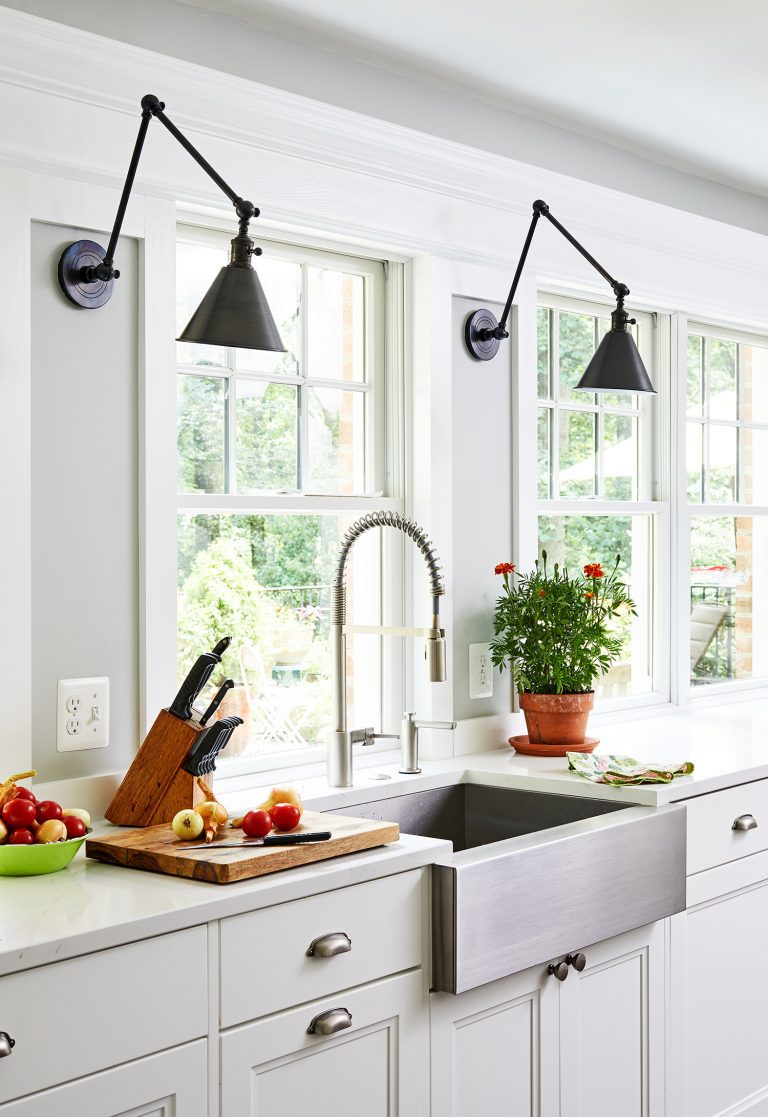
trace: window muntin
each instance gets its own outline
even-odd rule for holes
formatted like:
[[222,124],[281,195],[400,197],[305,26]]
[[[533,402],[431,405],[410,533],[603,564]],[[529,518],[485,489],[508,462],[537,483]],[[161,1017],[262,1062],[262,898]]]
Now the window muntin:
[[690,680],[694,689],[768,677],[768,581],[765,575],[768,557],[768,340],[697,324],[690,326],[687,341],[686,398],[686,486],[689,520],[690,572]]
[[[401,500],[384,491],[384,478],[399,474],[387,451],[384,397],[384,266],[379,262],[281,245],[272,245],[258,263],[260,278],[288,352],[277,354],[177,343],[178,583],[178,670],[182,677],[194,656],[230,632],[236,638],[217,678],[232,677],[238,684],[224,702],[247,721],[225,752],[230,756],[257,757],[261,766],[269,753],[305,750],[324,741],[330,715],[329,589],[340,536],[354,519],[374,506],[401,510]],[[382,724],[382,702],[390,700],[399,648],[368,637],[349,636],[347,665],[350,717],[361,724]],[[180,229],[177,306],[181,329],[218,268],[226,261],[227,238],[204,230]],[[373,531],[361,544],[347,579],[350,604],[360,624],[382,624],[383,561],[391,578],[398,575],[396,553]],[[399,422],[390,402],[389,425]]]
[[[539,553],[545,548],[551,559],[579,571],[587,562],[601,561],[606,568],[620,552],[622,569],[638,608],[638,618],[622,617],[616,622],[624,643],[622,656],[607,675],[596,682],[596,692],[604,697],[618,698],[649,693],[663,688],[657,654],[658,604],[653,590],[659,567],[662,532],[658,517],[667,513],[667,505],[651,503],[654,477],[652,403],[634,393],[586,394],[573,390],[610,324],[610,311],[598,305],[541,294],[537,314],[537,328]],[[653,367],[652,316],[637,314],[633,334],[647,367]]]

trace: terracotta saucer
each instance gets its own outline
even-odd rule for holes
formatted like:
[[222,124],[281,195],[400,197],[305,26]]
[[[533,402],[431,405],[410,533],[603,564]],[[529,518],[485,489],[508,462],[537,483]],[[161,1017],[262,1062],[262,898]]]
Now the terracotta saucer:
[[531,743],[527,734],[509,737],[509,743],[518,754],[530,756],[564,757],[567,752],[592,753],[599,743],[599,738],[587,737],[583,742],[566,745],[554,745],[543,743]]

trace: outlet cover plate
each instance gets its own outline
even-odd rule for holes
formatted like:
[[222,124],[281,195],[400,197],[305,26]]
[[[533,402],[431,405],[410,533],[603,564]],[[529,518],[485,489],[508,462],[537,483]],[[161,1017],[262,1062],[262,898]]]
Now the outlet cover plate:
[[89,677],[85,678],[58,680],[57,705],[57,751],[66,752],[106,747],[109,742],[109,677]]
[[493,667],[490,654],[490,645],[486,643],[475,643],[469,645],[469,699],[491,698],[493,694]]

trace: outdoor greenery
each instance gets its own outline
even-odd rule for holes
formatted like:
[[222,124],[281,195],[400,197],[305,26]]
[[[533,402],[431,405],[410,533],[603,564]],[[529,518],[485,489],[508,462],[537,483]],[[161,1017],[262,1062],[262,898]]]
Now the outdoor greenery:
[[512,670],[519,692],[551,694],[590,692],[596,678],[606,673],[621,653],[623,641],[611,628],[620,613],[635,613],[634,605],[618,573],[621,557],[618,553],[613,569],[606,575],[599,562],[585,565],[583,574],[573,577],[556,562],[550,574],[545,550],[531,574],[519,574],[510,563],[500,563],[495,572],[503,577],[504,589],[497,601],[494,616],[494,639],[491,643],[491,657],[495,666]]

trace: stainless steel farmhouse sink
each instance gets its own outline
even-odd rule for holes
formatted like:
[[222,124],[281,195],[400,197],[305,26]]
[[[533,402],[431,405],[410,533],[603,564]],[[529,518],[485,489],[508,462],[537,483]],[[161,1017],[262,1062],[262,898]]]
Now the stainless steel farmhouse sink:
[[402,832],[451,840],[455,851],[433,865],[433,911],[434,987],[442,992],[459,993],[685,909],[685,807],[679,806],[650,808],[588,797],[542,793],[474,783],[460,784],[373,800],[353,806],[355,816],[398,822]]

